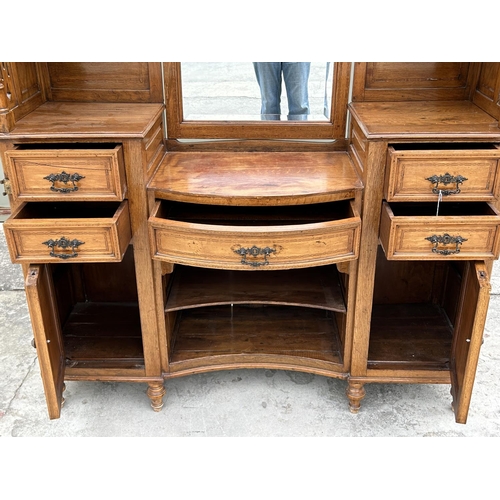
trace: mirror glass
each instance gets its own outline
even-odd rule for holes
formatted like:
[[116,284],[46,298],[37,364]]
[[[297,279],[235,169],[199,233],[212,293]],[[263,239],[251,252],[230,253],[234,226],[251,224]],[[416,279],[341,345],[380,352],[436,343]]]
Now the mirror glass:
[[188,121],[259,121],[264,120],[326,122],[330,120],[333,82],[333,63],[263,63],[241,62],[182,62],[181,67],[183,120]]

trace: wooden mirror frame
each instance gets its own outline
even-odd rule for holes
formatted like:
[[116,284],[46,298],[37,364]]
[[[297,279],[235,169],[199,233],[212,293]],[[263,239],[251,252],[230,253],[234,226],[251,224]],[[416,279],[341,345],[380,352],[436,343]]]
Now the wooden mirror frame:
[[334,63],[331,117],[329,121],[321,122],[285,121],[233,121],[229,120],[209,121],[184,120],[183,115],[182,95],[181,62],[163,62],[166,106],[167,128],[167,140],[192,139],[248,139],[261,140],[265,139],[339,140],[345,139],[348,100],[351,71],[351,63]]

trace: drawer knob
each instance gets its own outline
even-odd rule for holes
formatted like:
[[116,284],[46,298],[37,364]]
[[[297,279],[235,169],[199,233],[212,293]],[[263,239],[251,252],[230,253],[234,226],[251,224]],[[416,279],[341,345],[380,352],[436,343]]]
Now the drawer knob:
[[[52,173],[43,178],[53,183],[50,187],[51,190],[56,192],[63,193],[67,193],[76,191],[79,189],[76,183],[85,177],[77,173],[70,174],[63,171],[61,173],[55,174]],[[55,184],[56,182],[60,182],[65,184],[72,183],[72,187],[56,187]]]
[[[451,236],[446,233],[442,235],[434,235],[424,238],[434,244],[431,252],[436,253],[443,255],[449,255],[456,254],[460,253],[460,245],[465,241],[467,241],[467,239],[460,236]],[[438,249],[438,244],[446,245],[455,244],[455,250],[443,249]]]
[[[445,196],[460,193],[460,189],[459,185],[468,179],[460,175],[454,176],[448,173],[439,176],[437,174],[425,179],[429,180],[434,186],[432,190],[433,194],[439,195],[440,193]],[[447,186],[447,185],[452,184],[456,185],[455,189],[438,189],[440,184]]]
[[[268,258],[271,253],[277,253],[278,249],[276,245],[273,246],[273,248],[268,247],[262,248],[255,246],[250,247],[246,248],[239,245],[234,245],[231,249],[236,253],[242,256],[241,264],[256,267],[262,266],[269,265]],[[260,256],[264,256],[264,260],[255,260]],[[247,260],[247,256],[254,260]]]
[[[76,239],[70,240],[64,237],[56,240],[50,239],[42,243],[47,246],[51,249],[50,256],[58,258],[65,259],[73,258],[78,256],[76,249],[81,245],[85,243]],[[65,250],[70,248],[72,249],[72,253],[56,253],[54,250],[56,247]]]

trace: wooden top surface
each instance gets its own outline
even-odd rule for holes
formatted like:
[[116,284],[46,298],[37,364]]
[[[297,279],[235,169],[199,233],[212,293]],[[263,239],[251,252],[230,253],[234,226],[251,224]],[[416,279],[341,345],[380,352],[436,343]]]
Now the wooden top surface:
[[47,102],[19,121],[14,129],[8,134],[0,134],[0,138],[19,139],[24,138],[57,139],[66,138],[70,139],[87,138],[128,138],[143,137],[164,109],[162,104],[105,103],[80,103],[58,102]]
[[349,107],[353,116],[358,122],[363,131],[369,139],[435,139],[481,139],[500,140],[500,129],[496,120],[469,101],[428,101],[422,102],[415,101],[411,102],[365,102],[351,103]]
[[166,154],[150,183],[149,188],[155,191],[155,197],[185,202],[227,205],[287,205],[317,203],[352,198],[363,186],[347,153],[343,152],[200,152],[172,152]]

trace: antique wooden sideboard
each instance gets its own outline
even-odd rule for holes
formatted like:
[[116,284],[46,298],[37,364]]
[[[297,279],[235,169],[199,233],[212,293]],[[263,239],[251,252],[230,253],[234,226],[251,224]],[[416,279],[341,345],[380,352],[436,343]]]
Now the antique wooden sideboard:
[[496,207],[500,191],[500,63],[336,63],[333,67],[332,112],[325,121],[189,120],[183,116],[181,64],[177,63],[0,63],[0,145],[5,176],[3,187],[10,198],[12,214],[3,225],[12,262],[22,264],[31,319],[50,419],[60,417],[65,380],[141,382],[147,384],[153,410],[161,410],[167,379],[205,371],[241,368],[267,368],[303,371],[345,380],[350,411],[358,413],[367,383],[450,383],[456,422],[466,423],[488,306],[492,261],[499,257],[500,215]]

